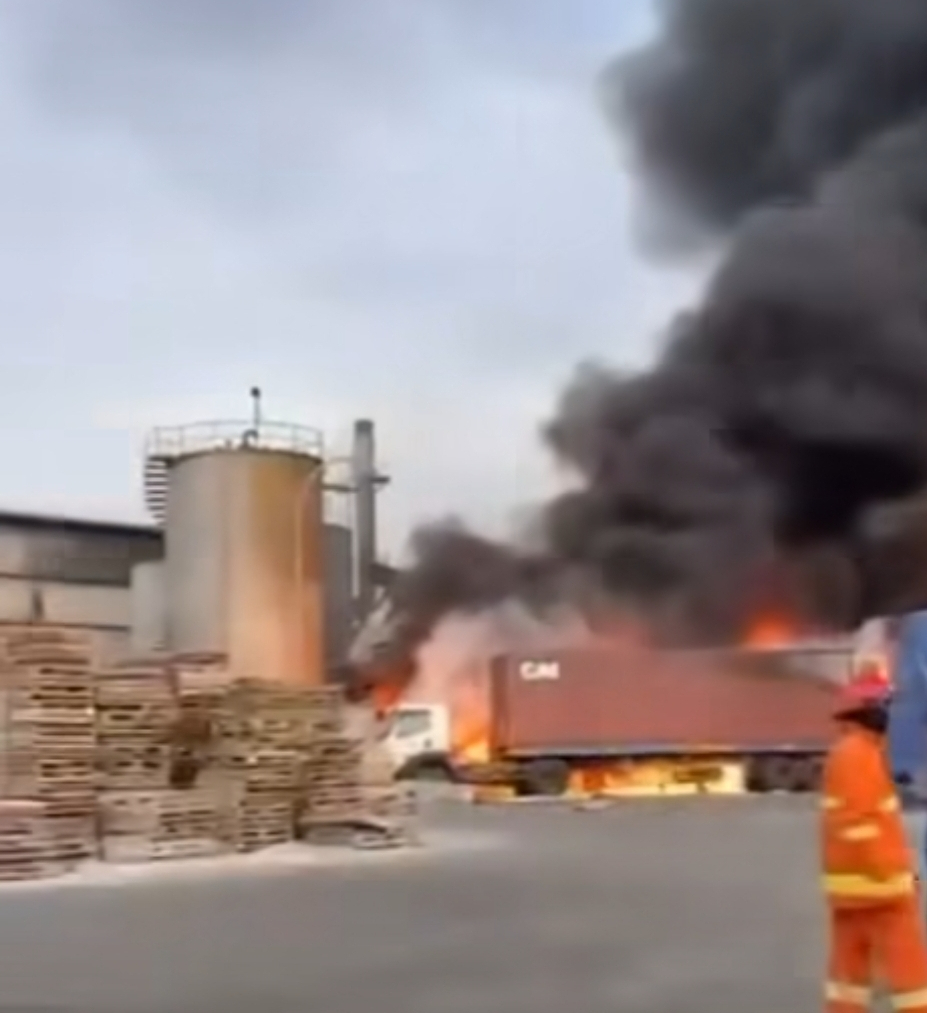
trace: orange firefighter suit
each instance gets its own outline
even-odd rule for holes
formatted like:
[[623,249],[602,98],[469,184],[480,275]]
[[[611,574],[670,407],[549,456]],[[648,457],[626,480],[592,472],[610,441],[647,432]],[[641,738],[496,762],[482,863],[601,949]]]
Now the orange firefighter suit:
[[824,887],[829,906],[831,946],[826,993],[828,1013],[856,1013],[870,1006],[873,979],[890,991],[894,1009],[919,1013],[927,1013],[927,947],[914,872],[915,862],[909,851],[898,800],[888,770],[880,734],[847,723],[830,752],[824,770],[822,836]]

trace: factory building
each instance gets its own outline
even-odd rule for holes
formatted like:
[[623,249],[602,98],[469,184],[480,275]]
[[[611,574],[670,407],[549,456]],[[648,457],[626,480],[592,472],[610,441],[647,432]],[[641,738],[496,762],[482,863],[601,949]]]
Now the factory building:
[[91,633],[105,656],[117,656],[129,650],[131,622],[131,574],[134,566],[163,556],[163,533],[157,527],[0,511],[0,625],[45,622],[83,629]]

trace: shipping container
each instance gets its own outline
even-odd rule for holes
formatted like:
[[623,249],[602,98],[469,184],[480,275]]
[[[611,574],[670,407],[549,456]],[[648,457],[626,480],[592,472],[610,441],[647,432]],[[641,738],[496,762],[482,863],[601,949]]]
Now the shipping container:
[[513,756],[546,755],[658,754],[682,749],[719,752],[772,749],[818,750],[832,732],[834,684],[788,667],[793,658],[781,652],[743,651],[644,652],[585,649],[538,655],[515,655],[494,661],[492,749]]

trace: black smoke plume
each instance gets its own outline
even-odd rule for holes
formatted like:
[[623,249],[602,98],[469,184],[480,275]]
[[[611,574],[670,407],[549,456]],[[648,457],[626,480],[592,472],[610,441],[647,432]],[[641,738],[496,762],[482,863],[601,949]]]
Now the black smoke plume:
[[418,562],[397,582],[396,599],[418,641],[443,612],[522,594],[540,605],[563,592],[562,574],[579,574],[616,600],[646,610],[659,630],[691,639],[722,639],[734,635],[761,598],[782,599],[812,622],[845,627],[880,609],[927,601],[927,573],[899,563],[927,539],[927,510],[917,505],[927,482],[927,3],[922,0],[675,0],[663,4],[658,39],[608,68],[604,80],[609,118],[631,143],[644,184],[680,219],[724,237],[729,249],[700,306],[675,324],[653,369],[630,377],[599,368],[581,369],[545,434],[552,450],[582,477],[582,486],[544,508],[544,551],[527,554],[487,543],[457,530],[436,528],[418,537]]

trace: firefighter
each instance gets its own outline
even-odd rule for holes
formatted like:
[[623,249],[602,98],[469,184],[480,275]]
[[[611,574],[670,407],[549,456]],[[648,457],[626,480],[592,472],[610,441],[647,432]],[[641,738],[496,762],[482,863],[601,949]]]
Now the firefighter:
[[891,686],[878,666],[866,666],[843,688],[836,715],[841,731],[826,760],[823,782],[822,844],[825,891],[829,908],[831,939],[826,997],[828,1013],[858,1013],[870,1006],[874,975],[890,993],[894,1008],[912,1013],[927,1013],[927,944],[918,903],[914,860],[908,846],[897,796],[888,769],[884,746]]

